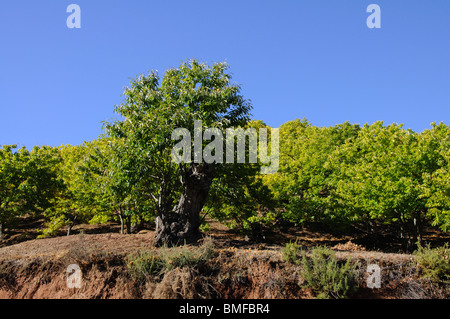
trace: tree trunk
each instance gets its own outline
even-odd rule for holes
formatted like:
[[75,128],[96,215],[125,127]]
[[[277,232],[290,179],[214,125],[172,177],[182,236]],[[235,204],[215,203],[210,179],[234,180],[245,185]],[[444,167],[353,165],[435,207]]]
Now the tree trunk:
[[416,212],[414,218],[415,237],[415,241],[414,243],[416,250],[418,245],[422,243],[422,227],[421,212]]
[[78,216],[70,213],[66,214],[65,213],[65,217],[71,222],[68,225],[67,236],[70,236],[73,226],[75,226],[77,219]]
[[156,219],[156,224],[155,245],[160,246],[171,246],[195,242],[200,238],[201,234],[199,229],[200,223],[200,213],[206,201],[214,176],[214,167],[204,163],[202,164],[192,164],[182,178],[183,190],[178,204],[173,211],[166,212],[166,211],[159,212],[159,216]]
[[420,217],[420,213],[414,213],[412,219],[400,221],[400,237],[402,244],[402,250],[408,253],[412,253],[413,251],[417,249],[417,244],[422,241],[422,225]]
[[131,234],[131,216],[127,216],[125,217],[125,221],[127,232],[127,234]]
[[411,252],[412,247],[413,239],[412,240],[413,235],[411,231],[411,227],[410,224],[409,226],[407,221],[403,222],[400,222],[400,237],[402,249],[405,252]]
[[68,225],[67,236],[70,236],[73,225],[73,223],[71,223]]
[[120,226],[120,234],[122,234],[123,236],[124,232],[124,220],[121,212],[119,212],[118,216],[119,216],[121,228]]
[[138,233],[141,229],[142,231],[143,225],[143,220],[140,218],[139,217],[137,222],[136,220],[131,226],[131,233]]
[[4,226],[2,222],[0,222],[0,241],[2,241],[4,237]]

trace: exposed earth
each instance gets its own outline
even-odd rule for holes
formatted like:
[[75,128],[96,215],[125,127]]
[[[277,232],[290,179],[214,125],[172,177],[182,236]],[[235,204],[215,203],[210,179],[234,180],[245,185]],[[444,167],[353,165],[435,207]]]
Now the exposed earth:
[[[368,238],[366,234],[355,232],[353,236],[333,234],[315,225],[301,228],[291,228],[283,232],[267,232],[263,241],[254,242],[219,223],[211,221],[211,230],[207,233],[214,245],[214,257],[209,260],[206,268],[175,268],[147,282],[138,282],[130,276],[127,266],[130,254],[151,249],[154,232],[151,228],[135,234],[119,235],[119,226],[113,223],[101,226],[81,225],[74,227],[73,235],[42,239],[35,239],[36,235],[33,231],[41,221],[26,220],[26,225],[32,224],[29,229],[25,226],[10,234],[0,249],[0,298],[196,298],[283,298],[294,299],[315,297],[310,290],[302,288],[302,279],[299,274],[299,266],[283,261],[282,250],[286,242],[297,241],[306,251],[315,245],[326,245],[334,250],[338,259],[351,259],[359,262],[359,288],[350,298],[386,298],[390,299],[433,298],[448,298],[448,287],[442,287],[420,278],[419,271],[413,262],[414,255],[399,253],[398,244],[386,238],[386,243],[379,248],[374,247],[381,239]],[[381,289],[371,289],[367,287],[367,264],[378,264],[382,270]],[[67,288],[67,266],[71,264],[78,264],[82,272],[82,288]],[[435,245],[450,241],[449,235],[431,231],[426,236],[427,240]]]

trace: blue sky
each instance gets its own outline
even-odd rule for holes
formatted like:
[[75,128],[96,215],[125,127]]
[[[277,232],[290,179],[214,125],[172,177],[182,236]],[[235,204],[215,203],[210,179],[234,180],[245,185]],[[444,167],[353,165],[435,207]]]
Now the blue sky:
[[[115,117],[114,106],[122,101],[123,89],[137,74],[156,69],[162,74],[166,68],[175,67],[187,59],[196,58],[205,62],[228,61],[235,82],[241,84],[243,95],[254,104],[253,117],[275,127],[287,121],[305,117],[314,125],[327,126],[349,121],[362,124],[382,120],[387,124],[395,122],[417,131],[428,129],[432,121],[450,123],[450,0],[388,0],[292,0],[269,1],[257,0],[198,1],[78,0],[13,0],[1,2],[0,9],[0,144],[16,143],[23,146],[77,144],[94,139],[102,133],[101,122]],[[71,2],[81,6],[81,29],[68,29],[66,8]],[[366,7],[373,2],[381,7],[381,29],[368,29]]]

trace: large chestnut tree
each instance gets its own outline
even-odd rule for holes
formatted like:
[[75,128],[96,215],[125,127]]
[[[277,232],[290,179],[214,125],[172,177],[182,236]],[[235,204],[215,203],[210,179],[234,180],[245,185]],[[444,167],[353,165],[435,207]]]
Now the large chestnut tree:
[[131,81],[130,86],[124,90],[124,102],[116,107],[116,111],[123,119],[106,124],[107,133],[113,137],[123,139],[127,155],[126,161],[133,164],[126,167],[130,181],[140,185],[140,189],[147,194],[154,202],[157,215],[155,245],[174,245],[193,242],[199,239],[200,213],[207,199],[212,182],[224,165],[217,162],[207,163],[203,160],[190,160],[177,163],[172,160],[172,150],[175,142],[172,138],[172,134],[176,128],[185,128],[193,139],[198,130],[194,132],[194,121],[201,121],[203,128],[217,128],[225,132],[225,128],[246,126],[250,118],[251,103],[240,94],[240,86],[231,82],[231,76],[227,71],[229,66],[224,63],[214,63],[210,65],[194,60],[190,60],[181,64],[178,68],[167,69],[162,78],[155,72],[139,76]]

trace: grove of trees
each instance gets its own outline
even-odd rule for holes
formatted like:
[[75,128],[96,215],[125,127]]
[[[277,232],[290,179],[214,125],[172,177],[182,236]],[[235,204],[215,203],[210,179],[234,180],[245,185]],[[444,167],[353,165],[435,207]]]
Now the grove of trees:
[[436,227],[445,232],[450,230],[450,126],[432,123],[431,128],[419,133],[406,129],[397,124],[386,125],[382,122],[361,125],[345,123],[329,127],[315,127],[305,119],[286,122],[279,129],[279,170],[274,174],[260,175],[259,164],[188,162],[174,163],[171,158],[173,145],[172,132],[177,128],[186,128],[194,137],[194,120],[201,120],[203,127],[225,129],[229,127],[267,127],[263,122],[251,120],[252,104],[240,94],[240,87],[232,82],[225,63],[207,64],[192,60],[166,71],[162,79],[154,72],[134,78],[124,93],[124,101],[115,108],[120,120],[104,123],[105,134],[93,141],[74,146],[36,147],[29,151],[11,144],[0,147],[0,241],[7,229],[12,229],[19,217],[27,214],[45,217],[45,227],[41,232],[42,237],[53,236],[64,226],[69,234],[75,223],[103,223],[113,220],[120,222],[122,233],[131,233],[135,227],[147,222],[156,223],[155,244],[172,245],[195,241],[201,234],[200,229],[206,215],[254,237],[260,236],[265,227],[276,227],[280,222],[299,225],[315,221],[344,228],[355,224],[363,225],[376,233],[378,225],[390,225],[408,250],[421,238],[425,227]]
[[391,225],[394,231],[403,242],[406,249],[411,249],[421,237],[425,226],[437,226],[443,231],[449,231],[449,182],[450,127],[442,123],[438,124],[433,123],[431,128],[418,133],[402,128],[402,125],[393,124],[386,126],[381,122],[360,126],[346,123],[332,127],[314,127],[305,120],[297,120],[283,124],[280,128],[280,168],[277,174],[265,177],[265,182],[274,194],[282,218],[298,224],[310,221],[319,221],[336,226],[349,225],[357,223],[366,225],[373,232],[377,231],[376,224]]

